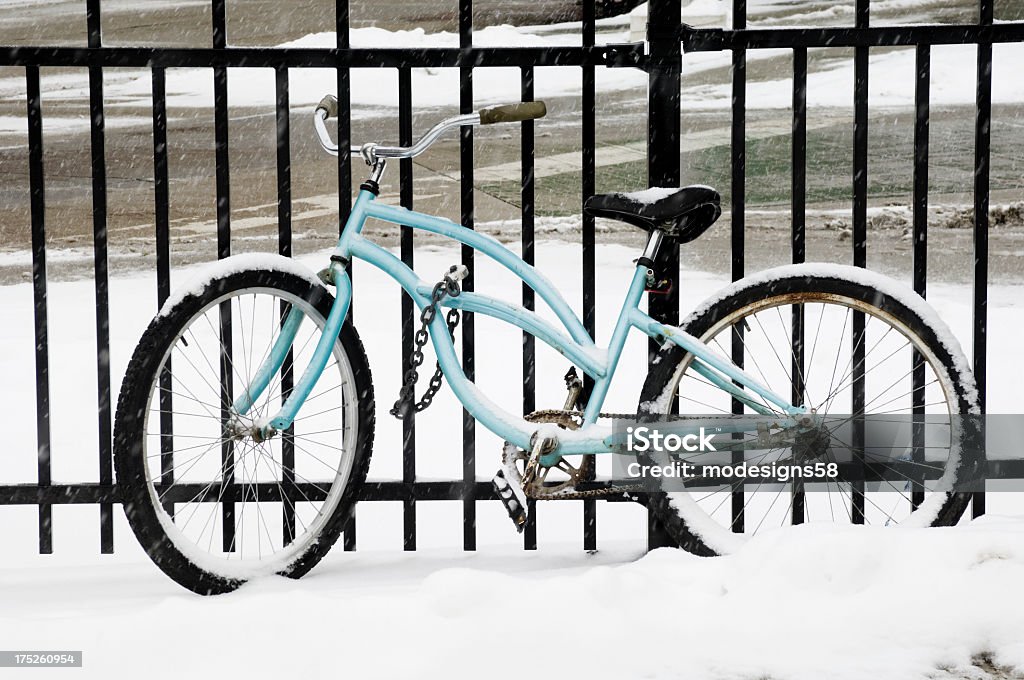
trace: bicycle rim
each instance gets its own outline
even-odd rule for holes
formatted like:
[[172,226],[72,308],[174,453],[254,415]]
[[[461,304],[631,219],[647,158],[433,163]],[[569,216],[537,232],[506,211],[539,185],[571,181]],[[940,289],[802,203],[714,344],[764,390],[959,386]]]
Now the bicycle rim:
[[324,319],[310,303],[286,291],[273,288],[235,290],[216,299],[192,316],[165,353],[150,391],[144,422],[144,452],[148,493],[164,532],[183,555],[199,568],[225,578],[245,580],[270,573],[283,573],[312,547],[337,508],[353,466],[359,424],[355,377],[340,342],[335,342],[332,355],[291,427],[264,442],[226,430],[231,404],[248,386],[277,338],[284,318],[294,306],[303,312],[304,319],[281,368],[247,414],[235,419],[246,426],[272,418],[309,362],[323,329]]
[[[909,325],[882,310],[853,297],[811,292],[769,297],[744,306],[718,320],[700,338],[713,349],[728,357],[738,350],[745,371],[777,393],[812,407],[831,424],[825,462],[848,463],[858,450],[877,468],[892,470],[881,481],[853,483],[830,481],[776,483],[749,481],[741,488],[733,483],[700,486],[669,495],[671,504],[690,527],[700,527],[703,540],[721,553],[737,545],[738,534],[751,535],[776,527],[816,521],[862,523],[872,525],[929,525],[941,510],[960,458],[957,395],[948,369]],[[701,414],[755,413],[748,405],[737,408],[731,397],[694,371],[688,354],[677,368],[671,385],[680,413]],[[905,452],[866,449],[849,438],[850,430],[834,426],[862,414],[873,427],[890,420],[894,427],[909,427],[909,415],[923,412],[928,422]],[[687,461],[698,465],[716,463],[759,465],[797,462],[793,447],[756,449],[729,454],[697,453],[686,456]],[[803,327],[803,344],[794,341],[794,328]],[[759,405],[777,413],[779,408],[757,397]],[[863,332],[854,333],[858,315],[863,319]],[[927,479],[905,474],[908,469],[920,471]],[[924,374],[915,390],[914,370]],[[802,362],[794,364],[798,346],[802,349]],[[857,382],[863,385],[863,397],[858,397]],[[897,442],[909,441],[904,434]]]

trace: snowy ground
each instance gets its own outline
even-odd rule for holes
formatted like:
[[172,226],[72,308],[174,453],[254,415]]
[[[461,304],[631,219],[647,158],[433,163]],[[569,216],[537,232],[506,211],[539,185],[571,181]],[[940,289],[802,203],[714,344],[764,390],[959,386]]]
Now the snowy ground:
[[[150,565],[117,511],[114,556],[99,556],[96,507],[55,507],[55,555],[36,556],[34,507],[0,507],[0,640],[5,648],[84,649],[87,677],[119,677],[144,667],[148,676],[238,674],[254,677],[478,677],[517,677],[524,672],[523,650],[536,654],[524,667],[537,676],[753,678],[971,677],[993,663],[1024,668],[1024,618],[1012,597],[1024,577],[1024,515],[1017,494],[989,494],[990,517],[956,529],[913,531],[815,525],[766,533],[729,558],[701,559],[670,550],[644,555],[645,512],[635,504],[599,504],[599,553],[582,552],[580,504],[543,504],[539,514],[539,552],[526,554],[498,503],[478,503],[479,554],[461,553],[461,504],[445,502],[418,505],[419,553],[401,554],[401,507],[387,502],[359,506],[359,552],[336,551],[303,582],[270,579],[212,601],[187,594]],[[67,482],[97,479],[92,282],[78,281],[50,284],[54,480]],[[400,426],[385,414],[398,384],[398,291],[365,266],[357,270],[356,322],[368,349],[378,392],[378,435],[371,478],[399,477]],[[0,405],[14,424],[0,468],[0,483],[32,482],[35,475],[30,285],[0,287],[0,303],[9,316],[0,336],[7,353],[0,361],[9,386]],[[990,311],[990,410],[1013,411],[1013,387],[1024,379],[1015,351],[1020,325],[1020,286],[995,286]],[[478,318],[478,383],[511,410],[519,405],[519,333]],[[112,363],[115,391],[133,344],[155,308],[155,282],[150,275],[112,280]],[[461,416],[447,389],[418,423],[420,478],[460,478],[460,446],[449,434]],[[598,250],[598,334],[607,337],[636,252],[620,245],[602,245]],[[581,253],[577,245],[547,240],[537,247],[539,265],[578,308]],[[933,283],[929,297],[969,353],[970,289]],[[633,338],[609,409],[633,408],[644,372],[644,340]],[[540,408],[560,403],[564,361],[548,350],[539,352]],[[478,257],[478,290],[515,298],[518,287],[501,269]],[[430,247],[417,250],[417,269],[430,279],[458,258],[457,249]],[[687,272],[683,308],[692,307],[724,283],[720,276]],[[481,428],[478,433],[478,475],[490,477],[498,463],[498,442]],[[538,615],[548,640],[536,642]],[[174,282],[181,285],[190,272],[174,271]],[[325,256],[304,260],[317,269]]]
[[592,556],[559,549],[532,554],[496,549],[472,555],[433,550],[410,555],[359,552],[330,560],[304,581],[268,580],[211,601],[184,592],[145,569],[126,565],[4,573],[5,605],[0,612],[0,637],[6,647],[84,648],[84,676],[93,677],[409,678],[763,678],[810,679],[1018,677],[982,674],[974,664],[1024,667],[1024,614],[1012,594],[1024,575],[1024,523],[987,520],[970,527],[916,532],[811,526],[758,538],[738,556],[706,560],[666,548],[639,558],[635,550],[608,550]]

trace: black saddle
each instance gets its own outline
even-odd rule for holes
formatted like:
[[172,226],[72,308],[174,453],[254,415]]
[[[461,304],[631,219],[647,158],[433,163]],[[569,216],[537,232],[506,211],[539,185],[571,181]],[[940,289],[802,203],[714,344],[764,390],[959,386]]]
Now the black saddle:
[[623,221],[648,231],[657,229],[681,243],[686,243],[697,238],[717,220],[721,213],[719,193],[710,187],[696,185],[680,188],[654,188],[638,192],[601,194],[590,197],[583,208],[590,215]]

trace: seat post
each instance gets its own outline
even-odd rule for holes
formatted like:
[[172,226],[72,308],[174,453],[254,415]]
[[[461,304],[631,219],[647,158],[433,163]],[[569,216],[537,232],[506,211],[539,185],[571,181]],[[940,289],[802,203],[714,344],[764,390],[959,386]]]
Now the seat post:
[[[664,237],[664,232],[660,229],[655,228],[650,230],[648,241],[641,258],[637,264],[645,260],[652,263],[656,261],[658,253]],[[652,265],[646,265],[650,267]]]

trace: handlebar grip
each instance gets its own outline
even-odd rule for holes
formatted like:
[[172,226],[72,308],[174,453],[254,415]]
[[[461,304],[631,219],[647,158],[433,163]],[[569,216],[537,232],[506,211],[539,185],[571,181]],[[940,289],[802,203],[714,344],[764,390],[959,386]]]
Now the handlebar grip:
[[537,119],[545,116],[547,111],[544,101],[536,101],[490,107],[479,110],[480,124],[485,125],[500,123],[514,122]]
[[327,118],[337,117],[338,113],[338,101],[336,97],[332,95],[325,95],[316,107],[318,111],[321,109],[327,113]]

